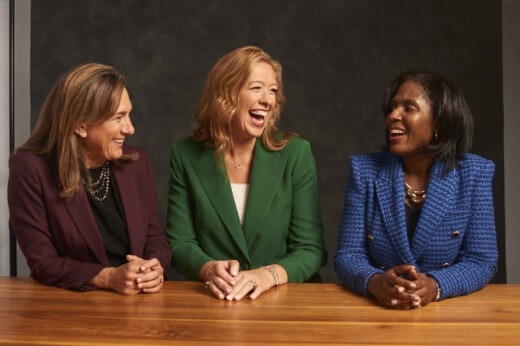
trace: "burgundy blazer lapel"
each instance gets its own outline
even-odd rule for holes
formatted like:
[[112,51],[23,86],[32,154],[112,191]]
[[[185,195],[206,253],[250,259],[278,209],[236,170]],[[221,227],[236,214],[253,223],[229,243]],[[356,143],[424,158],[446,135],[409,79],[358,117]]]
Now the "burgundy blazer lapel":
[[85,242],[92,252],[101,263],[107,263],[108,261],[104,248],[103,241],[100,234],[86,194],[85,190],[82,186],[79,194],[71,198],[67,198],[63,200],[66,208],[78,231]]
[[122,166],[113,167],[114,178],[116,182],[126,222],[130,246],[130,252],[133,254],[139,254],[144,250],[146,232],[140,227],[146,227],[140,217],[143,213],[142,206],[139,202],[139,198],[142,197],[142,193],[139,188],[139,182],[135,180],[138,179],[133,172],[132,166],[140,164],[140,159],[135,162]]

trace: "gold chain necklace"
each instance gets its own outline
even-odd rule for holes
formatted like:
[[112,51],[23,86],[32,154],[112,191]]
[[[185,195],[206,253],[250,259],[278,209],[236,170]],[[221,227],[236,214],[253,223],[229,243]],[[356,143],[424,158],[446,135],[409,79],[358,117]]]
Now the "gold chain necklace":
[[422,204],[426,197],[426,190],[413,190],[409,184],[405,182],[404,181],[405,187],[405,197],[409,199],[412,202],[416,204]]

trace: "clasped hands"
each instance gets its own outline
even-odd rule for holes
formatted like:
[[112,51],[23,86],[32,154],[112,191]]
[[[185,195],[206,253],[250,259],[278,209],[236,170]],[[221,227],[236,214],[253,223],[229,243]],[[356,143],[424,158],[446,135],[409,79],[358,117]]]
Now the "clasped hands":
[[164,270],[159,261],[155,258],[146,260],[134,255],[126,255],[127,263],[116,267],[105,268],[90,281],[100,288],[111,289],[120,294],[127,295],[133,295],[141,293],[153,293],[159,291],[163,285],[164,277]]
[[381,305],[391,308],[402,309],[412,309],[424,306],[435,299],[437,292],[437,283],[435,279],[421,272],[417,272],[415,266],[409,265],[400,265],[390,269],[383,273],[373,275],[368,282],[368,290]]
[[219,299],[225,299],[230,301],[235,300],[240,300],[246,296],[251,299],[255,299],[263,293],[275,285],[272,275],[263,267],[251,270],[240,271],[240,266],[238,261],[234,260],[226,260],[222,261],[209,261],[200,269],[200,276],[205,282],[205,286],[213,295]]

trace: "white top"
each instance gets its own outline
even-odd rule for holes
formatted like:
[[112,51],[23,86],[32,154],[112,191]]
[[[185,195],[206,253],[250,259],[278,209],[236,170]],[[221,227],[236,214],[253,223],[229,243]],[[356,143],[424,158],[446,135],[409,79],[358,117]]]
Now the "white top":
[[231,187],[234,199],[238,214],[241,224],[243,224],[248,193],[249,184],[231,183]]

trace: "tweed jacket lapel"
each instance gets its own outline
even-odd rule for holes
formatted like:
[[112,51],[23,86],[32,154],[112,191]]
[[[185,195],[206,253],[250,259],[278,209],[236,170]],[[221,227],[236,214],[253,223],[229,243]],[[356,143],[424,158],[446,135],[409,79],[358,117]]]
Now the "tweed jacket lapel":
[[440,162],[434,162],[430,176],[430,180],[427,187],[427,197],[422,208],[421,213],[416,228],[414,238],[412,244],[412,251],[414,258],[418,258],[423,250],[428,246],[428,240],[432,238],[430,235],[438,230],[443,219],[453,207],[454,200],[459,188],[459,180],[455,170],[445,173],[443,169],[444,165]]
[[214,156],[214,149],[204,147],[201,152],[198,158],[191,159],[192,164],[202,186],[213,207],[219,216],[225,229],[231,234],[238,246],[247,258],[249,258],[247,247],[244,235],[237,212],[234,201],[229,181],[224,170],[218,163]]
[[260,139],[257,139],[255,149],[252,169],[250,177],[250,183],[243,228],[247,243],[250,247],[254,242],[263,222],[267,215],[281,180],[286,165],[287,157],[281,151],[269,151],[265,149]]
[[388,159],[388,164],[384,165],[377,176],[375,184],[376,193],[379,206],[388,233],[388,237],[392,240],[394,247],[404,263],[409,264],[416,264],[412,255],[408,239],[406,221],[405,207],[403,202],[404,190],[404,180],[402,172],[402,164],[400,158],[394,154],[389,154]]

